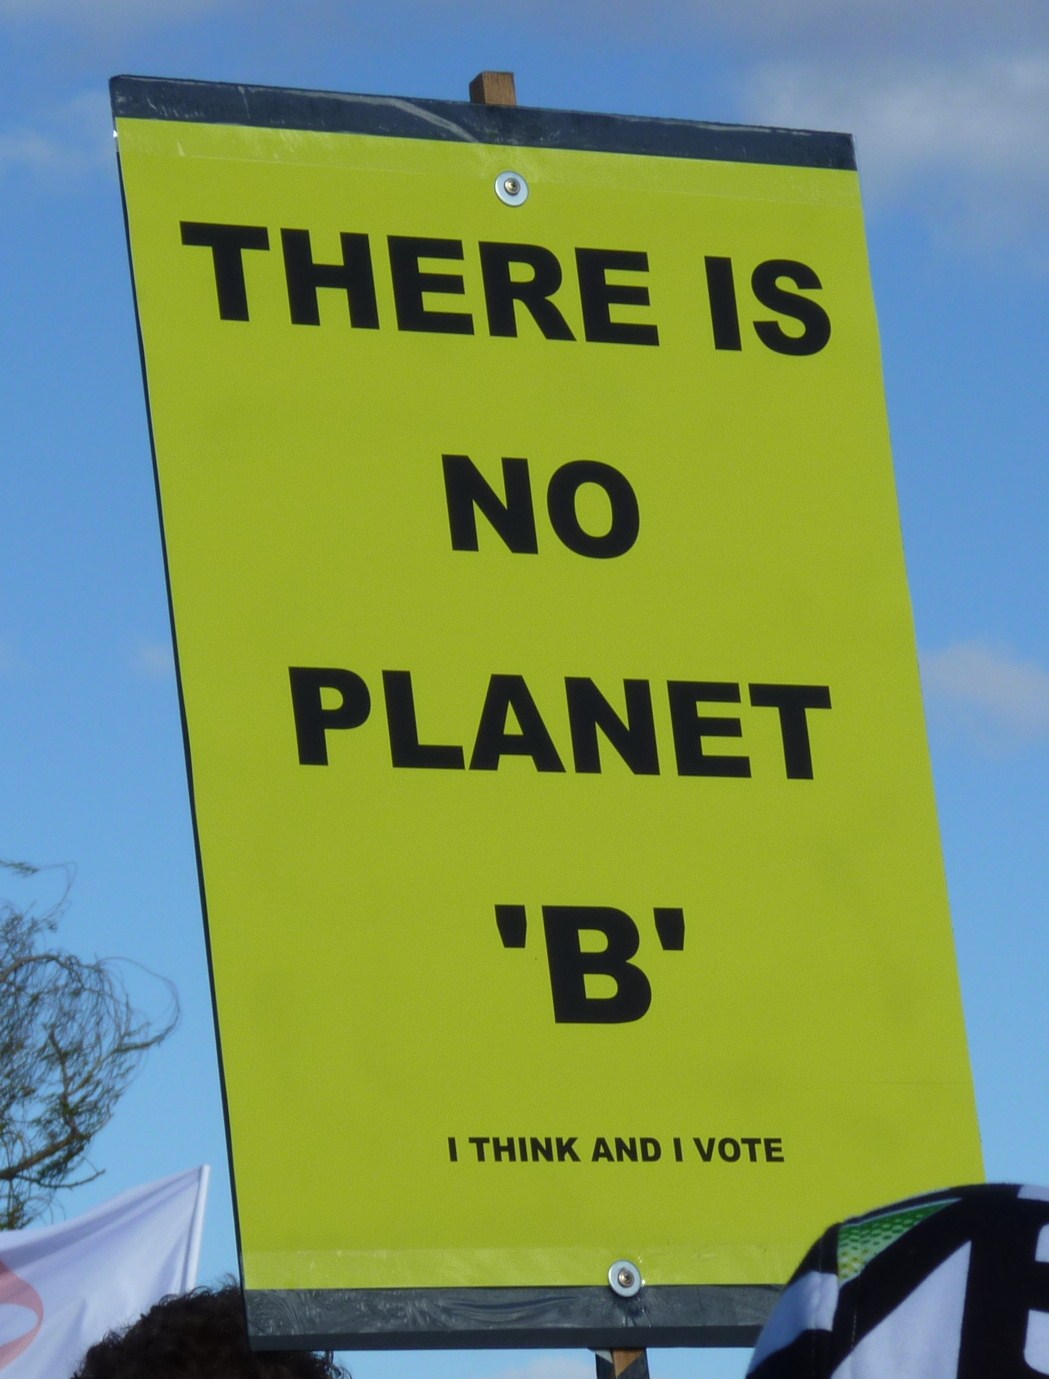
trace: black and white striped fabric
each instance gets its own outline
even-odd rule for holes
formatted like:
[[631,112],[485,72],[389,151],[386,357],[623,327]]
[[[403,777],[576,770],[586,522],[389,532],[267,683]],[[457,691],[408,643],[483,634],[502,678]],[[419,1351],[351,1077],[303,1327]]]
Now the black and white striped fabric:
[[1049,1374],[1049,1189],[1000,1185],[964,1186],[902,1202],[831,1227],[812,1247],[781,1296],[758,1341],[748,1371],[749,1379],[1020,1379]]

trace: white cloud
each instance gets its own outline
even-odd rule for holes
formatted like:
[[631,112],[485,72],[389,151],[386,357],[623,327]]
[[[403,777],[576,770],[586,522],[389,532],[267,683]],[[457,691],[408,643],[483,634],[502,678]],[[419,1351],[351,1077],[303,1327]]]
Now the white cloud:
[[0,176],[23,169],[50,183],[67,185],[70,178],[77,178],[104,168],[115,170],[115,157],[112,145],[112,119],[107,95],[104,91],[92,90],[74,96],[45,112],[31,122],[0,131]]
[[773,56],[798,60],[848,55],[861,61],[890,53],[900,56],[925,52],[944,58],[962,53],[1000,50],[1049,40],[1049,7],[1040,0],[922,0],[908,5],[901,0],[786,0],[750,0],[732,5],[697,4],[684,0],[662,0],[661,11],[677,14],[680,21],[692,20],[694,26],[741,39]]
[[171,645],[166,643],[141,642],[137,648],[132,662],[133,670],[142,677],[157,680],[166,679],[174,676],[174,660]]
[[[927,52],[946,60],[968,53],[1027,49],[1049,41],[1049,8],[1044,0],[866,0],[739,0],[735,3],[716,3],[710,0],[542,0],[503,0],[498,13],[537,36],[562,26],[583,41],[600,42],[609,36],[675,49],[711,49],[714,44],[731,60],[825,61],[849,57],[857,64],[889,54],[899,57]],[[425,15],[448,10],[447,0],[400,0],[398,11]],[[457,13],[486,18],[492,7],[481,0],[458,0]],[[345,4],[345,0],[311,0],[312,5],[328,11]]]
[[902,206],[941,237],[967,249],[1019,250],[1023,261],[1049,271],[1049,167],[1043,151],[1044,132],[1049,126],[1049,0],[832,0],[752,0],[716,5],[709,0],[568,0],[504,0],[510,12],[536,21],[565,14],[578,34],[586,20],[623,40],[643,44],[650,60],[664,47],[717,59],[719,88],[736,108],[706,117],[855,133],[867,207]]
[[1044,132],[1049,125],[1049,42],[1042,49],[968,56],[963,61],[926,63],[886,57],[867,63],[773,62],[758,66],[746,80],[747,114],[758,122],[844,130],[856,134],[858,159],[868,197],[876,202],[903,201],[952,236],[988,248],[1023,245],[1035,261],[1049,268],[1049,169],[1044,154]]
[[1049,111],[1049,49],[1044,53],[987,57],[962,65],[940,66],[909,62],[882,62],[859,70],[844,66],[828,70],[815,63],[783,63],[759,66],[750,78],[750,100],[765,109],[772,122],[809,123],[822,128],[846,122],[863,127],[869,153],[902,173],[936,162],[983,172],[1002,167],[1037,171],[1038,156],[1043,147],[1045,118]]
[[537,1357],[527,1364],[502,1370],[495,1374],[491,1379],[593,1379],[594,1369],[593,1361],[588,1362],[569,1356],[554,1355],[546,1357]]
[[924,654],[921,661],[923,684],[930,709],[984,748],[1001,749],[1026,743],[1049,741],[1049,674],[1033,662],[1018,660],[1011,652],[975,641],[955,643],[940,651]]

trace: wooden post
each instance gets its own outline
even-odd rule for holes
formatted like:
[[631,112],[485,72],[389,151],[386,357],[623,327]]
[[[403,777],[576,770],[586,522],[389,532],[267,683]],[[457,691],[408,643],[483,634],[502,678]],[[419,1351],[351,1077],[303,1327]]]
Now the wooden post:
[[[596,1379],[650,1379],[646,1350],[621,1350],[613,1349],[608,1351],[595,1351],[596,1367]],[[516,106],[517,102],[514,73],[489,70],[478,73],[468,86],[471,103],[491,105]]]
[[491,105],[517,106],[514,72],[492,71],[481,71],[469,84],[469,95],[472,103]]
[[605,1352],[595,1351],[596,1365],[596,1379],[649,1379],[649,1374],[646,1349],[639,1350],[613,1350]]

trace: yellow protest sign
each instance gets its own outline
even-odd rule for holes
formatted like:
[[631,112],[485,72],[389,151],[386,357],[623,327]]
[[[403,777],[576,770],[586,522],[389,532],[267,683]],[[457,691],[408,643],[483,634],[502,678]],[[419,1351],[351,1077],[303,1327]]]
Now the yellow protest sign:
[[[157,471],[220,1034],[244,1271],[250,1299],[320,1290],[346,1308],[320,1330],[356,1344],[486,1329],[474,1323],[374,1320],[395,1297],[559,1296],[561,1313],[485,1325],[491,1338],[585,1337],[648,1324],[648,1343],[694,1338],[713,1287],[780,1284],[824,1223],[902,1195],[981,1175],[979,1146],[933,802],[856,174],[845,137],[118,78],[113,93]],[[607,1271],[625,1259],[644,1281],[639,1298],[613,1293]]]

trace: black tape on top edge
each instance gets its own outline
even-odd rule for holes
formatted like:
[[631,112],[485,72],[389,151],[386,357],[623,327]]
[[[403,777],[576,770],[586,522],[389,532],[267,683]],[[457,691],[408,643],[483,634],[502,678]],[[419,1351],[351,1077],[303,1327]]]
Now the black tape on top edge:
[[508,107],[412,98],[334,93],[187,80],[118,76],[109,82],[114,117],[139,118],[466,142],[845,170],[856,170],[853,142],[849,134],[708,123],[523,107]]

